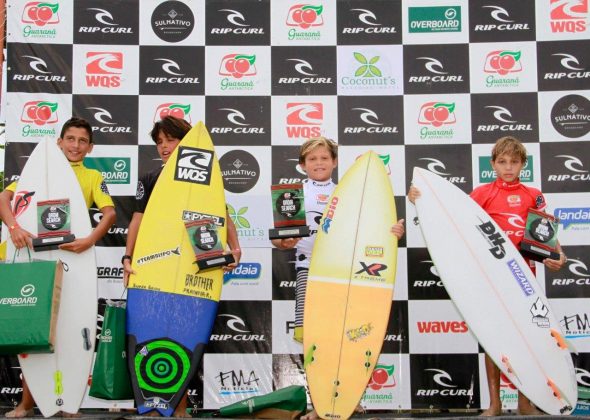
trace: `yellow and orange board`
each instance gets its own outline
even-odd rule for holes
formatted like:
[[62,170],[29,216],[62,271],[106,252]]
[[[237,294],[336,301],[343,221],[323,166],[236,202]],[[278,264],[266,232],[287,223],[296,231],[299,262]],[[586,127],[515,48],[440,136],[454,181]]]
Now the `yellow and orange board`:
[[350,167],[333,193],[324,212],[311,258],[304,313],[304,353],[307,378],[313,404],[319,416],[326,419],[350,417],[362,396],[379,356],[387,326],[392,302],[397,260],[397,239],[391,231],[392,225],[397,221],[393,191],[382,161],[375,152],[366,152]]

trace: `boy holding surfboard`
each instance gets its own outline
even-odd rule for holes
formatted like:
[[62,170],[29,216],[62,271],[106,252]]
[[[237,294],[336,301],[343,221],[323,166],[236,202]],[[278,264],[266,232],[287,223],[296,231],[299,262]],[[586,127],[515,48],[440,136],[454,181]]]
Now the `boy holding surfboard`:
[[[470,195],[473,200],[481,206],[504,231],[517,248],[522,240],[524,227],[518,227],[510,223],[510,219],[517,215],[522,220],[526,220],[529,209],[545,210],[546,202],[542,192],[535,188],[520,183],[519,175],[527,160],[526,148],[519,140],[511,136],[506,136],[497,140],[492,150],[491,163],[497,175],[497,179],[491,183],[482,185],[474,189]],[[485,361],[490,399],[490,407],[482,413],[482,416],[496,416],[501,414],[502,406],[500,395],[500,370],[486,353]],[[519,391],[518,412],[526,415],[542,413]],[[558,244],[561,259],[557,260],[547,258],[543,260],[543,264],[552,271],[560,270],[567,259]],[[413,203],[420,197],[420,192],[416,187],[411,186],[408,193],[408,200]],[[535,263],[525,257],[531,269],[535,274]]]
[[[136,197],[136,207],[129,225],[125,253],[121,261],[124,267],[124,285],[128,285],[130,274],[136,274],[132,267],[132,256],[136,247],[140,227],[150,198],[164,167],[164,166],[144,175],[139,179]],[[186,120],[168,116],[155,123],[150,135],[156,145],[157,151],[164,165],[166,163],[181,141],[192,128]],[[226,215],[227,225],[227,241],[236,262],[222,268],[226,271],[231,271],[239,262],[241,253],[236,228],[230,217]],[[187,412],[187,404],[188,394],[185,393],[176,406],[173,413],[173,417],[191,417]],[[149,412],[148,416],[160,414],[154,410]],[[128,309],[132,306],[131,302]]]
[[[271,241],[276,248],[284,250],[296,248],[296,298],[294,340],[299,342],[303,342],[303,317],[306,289],[312,251],[323,212],[336,185],[332,180],[332,174],[337,165],[337,145],[334,141],[321,137],[315,137],[307,140],[301,147],[299,157],[299,164],[309,177],[303,182],[304,200],[307,224],[310,228],[311,236],[303,238],[289,238],[275,239]],[[396,235],[398,239],[404,234],[403,219],[401,219],[391,228],[391,232]],[[314,420],[319,418],[318,413],[314,410],[301,418],[305,420]],[[359,405],[355,411],[362,412],[363,408]]]
[[[86,120],[77,117],[73,117],[63,124],[57,144],[69,161],[79,183],[88,209],[94,202],[102,214],[101,220],[89,236],[77,238],[72,242],[59,245],[60,249],[77,253],[81,253],[91,247],[106,234],[111,225],[115,222],[116,216],[113,202],[101,174],[96,170],[86,168],[83,163],[85,156],[93,150],[92,134],[92,128]],[[14,182],[5,189],[0,195],[0,216],[9,229],[10,238],[17,249],[27,246],[32,248],[32,239],[36,236],[22,228],[17,222],[10,205],[18,184]],[[22,399],[15,409],[4,415],[9,418],[18,418],[32,416],[35,401],[23,377],[23,392]]]

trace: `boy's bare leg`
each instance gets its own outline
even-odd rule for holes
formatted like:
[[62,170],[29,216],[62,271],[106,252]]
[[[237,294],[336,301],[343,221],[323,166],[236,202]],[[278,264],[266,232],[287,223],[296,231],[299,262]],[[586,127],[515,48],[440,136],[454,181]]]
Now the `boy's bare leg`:
[[502,410],[500,395],[500,371],[491,358],[485,353],[485,363],[490,401],[490,407],[481,414],[481,416],[497,416],[501,414]]
[[32,417],[34,414],[34,400],[27,384],[23,375],[22,382],[23,388],[22,397],[20,403],[12,410],[4,414],[6,418],[17,418]]
[[531,402],[526,396],[519,391],[518,394],[518,414],[523,415],[544,415],[545,413],[541,411],[535,406]]
[[187,406],[188,394],[185,394],[178,404],[173,414],[173,417],[184,418],[189,418],[192,416],[187,413]]

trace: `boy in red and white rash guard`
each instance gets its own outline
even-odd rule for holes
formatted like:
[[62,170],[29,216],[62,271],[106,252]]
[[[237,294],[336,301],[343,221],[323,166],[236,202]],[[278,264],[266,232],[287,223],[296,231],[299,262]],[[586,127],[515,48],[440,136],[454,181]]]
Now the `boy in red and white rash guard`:
[[[545,198],[539,190],[520,183],[519,175],[527,160],[526,149],[518,139],[509,136],[498,139],[492,150],[491,163],[497,175],[496,181],[477,187],[470,195],[496,222],[505,232],[514,244],[518,247],[523,238],[528,209],[544,210],[546,206]],[[497,416],[501,414],[502,406],[500,395],[500,370],[486,353],[485,361],[490,399],[490,407],[482,413],[482,416]],[[518,407],[518,413],[527,415],[542,414],[523,394],[519,392]],[[556,271],[562,267],[567,260],[558,243],[557,248],[560,253],[560,260],[546,259],[542,263],[551,270]],[[408,195],[409,201],[413,203],[420,195],[419,190],[411,185]],[[534,262],[528,261],[534,273]]]

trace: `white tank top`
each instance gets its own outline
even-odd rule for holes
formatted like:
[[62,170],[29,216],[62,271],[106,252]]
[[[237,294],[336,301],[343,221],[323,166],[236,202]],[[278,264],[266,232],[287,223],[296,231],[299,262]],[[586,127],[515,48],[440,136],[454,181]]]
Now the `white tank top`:
[[321,217],[330,196],[337,185],[331,180],[322,182],[314,181],[310,179],[303,180],[304,202],[306,214],[306,222],[310,229],[311,236],[300,239],[297,245],[296,259],[295,268],[309,268],[311,255]]

